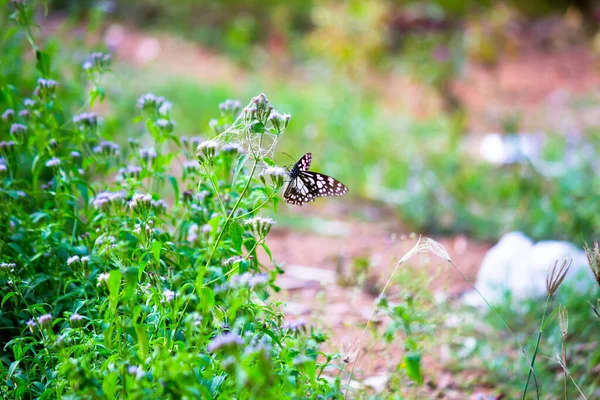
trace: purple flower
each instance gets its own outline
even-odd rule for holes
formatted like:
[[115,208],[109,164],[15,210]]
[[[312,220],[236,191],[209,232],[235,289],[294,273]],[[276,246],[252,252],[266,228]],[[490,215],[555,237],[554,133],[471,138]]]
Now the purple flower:
[[100,192],[96,197],[93,202],[93,206],[98,209],[101,208],[108,208],[112,204],[123,204],[125,197],[126,196],[124,192],[108,192]]
[[107,283],[110,276],[111,275],[107,272],[106,272],[99,274],[99,276],[97,278],[97,286],[101,286],[103,283]]
[[297,332],[301,329],[307,324],[304,320],[296,320],[294,321],[286,321],[283,326],[284,329],[287,329],[292,331]]
[[94,153],[98,153],[96,154],[102,153],[103,155],[112,156],[118,155],[120,151],[120,147],[118,144],[108,141],[102,141],[99,145],[94,147],[93,149]]
[[149,194],[142,194],[136,193],[128,203],[129,207],[133,210],[138,209],[136,210],[141,210],[150,206],[152,200],[152,196]]
[[161,115],[165,116],[169,115],[172,105],[170,102],[166,101],[164,101],[160,106],[158,109],[158,113]]
[[167,203],[163,200],[161,199],[157,199],[159,200],[152,200],[151,203],[151,207],[157,211],[162,212],[160,211],[164,211],[168,206]]
[[7,269],[11,271],[9,272],[14,272],[15,267],[16,269],[16,264],[14,263],[9,263],[3,262],[1,263],[0,264],[0,268],[3,269]]
[[59,84],[57,82],[51,79],[45,80],[47,79],[40,78],[38,80],[38,84],[34,92],[35,95],[44,98],[51,97],[55,92],[56,88]]
[[242,147],[239,144],[235,143],[228,143],[224,145],[223,145],[221,149],[221,151],[225,153],[234,155],[238,154],[242,154],[244,151]]
[[70,323],[72,327],[81,327],[83,323],[83,316],[82,316],[76,312],[74,313],[73,313],[69,319]]
[[235,349],[235,348],[243,345],[244,343],[243,339],[236,333],[225,333],[214,338],[208,343],[207,347],[207,351],[213,353],[220,349]]
[[76,151],[72,151],[70,154],[72,158],[80,158],[81,156],[81,154],[80,153]]
[[112,60],[112,54],[106,54],[99,52],[93,52],[90,56],[83,64],[83,69],[87,71],[96,70],[100,72],[109,66]]
[[12,124],[10,129],[10,133],[14,135],[18,134],[22,134],[26,132],[28,127],[22,124],[14,123],[16,124]]
[[53,157],[48,161],[45,163],[46,167],[55,167],[59,165],[60,165],[61,161],[57,157]]
[[0,144],[0,151],[5,154],[12,153],[16,144],[14,141],[4,142],[6,141],[1,141]]
[[67,264],[70,265],[77,263],[79,263],[81,261],[79,256],[78,255],[74,255],[74,256],[68,258],[67,260]]
[[165,289],[163,293],[165,297],[165,302],[170,303],[175,297],[175,292],[171,290],[167,289]]
[[231,114],[235,115],[239,113],[242,108],[242,105],[240,101],[236,100],[227,99],[227,100],[220,104],[219,107],[220,111],[224,114]]
[[31,319],[27,321],[27,325],[31,332],[34,333],[35,333],[35,329],[37,328],[37,323],[33,320],[35,319]]
[[52,320],[52,315],[48,313],[43,315],[38,318],[38,323],[42,326],[46,326],[46,327],[50,325]]
[[140,151],[139,153],[141,158],[145,161],[152,160],[156,158],[157,156],[156,150],[152,147],[145,149],[140,149]]
[[6,121],[10,121],[13,120],[15,112],[11,109],[8,109],[4,111],[1,116],[2,120]]
[[34,100],[27,98],[24,101],[24,105],[28,108],[33,108],[36,104],[36,102]]
[[142,110],[149,111],[158,111],[165,101],[164,97],[158,97],[151,93],[148,93],[143,95],[138,98],[137,103],[137,107]]
[[189,161],[186,161],[183,165],[183,169],[188,173],[192,173],[198,169],[199,167],[199,165],[197,161],[193,160]]
[[126,176],[132,178],[138,178],[142,170],[142,168],[138,166],[130,165],[128,165],[127,168],[121,168],[119,171],[119,175],[121,175],[122,176],[118,178],[120,179],[124,179],[122,178]]
[[257,236],[264,238],[268,234],[272,227],[275,223],[275,221],[269,217],[256,216],[248,219],[243,223],[252,227]]
[[77,126],[80,130],[84,130],[86,128],[94,128],[97,126],[99,118],[95,112],[86,112],[73,117],[73,121]]
[[265,274],[254,275],[249,272],[245,272],[242,274],[236,275],[232,277],[228,284],[231,288],[242,287],[248,287],[253,288],[257,286],[262,285],[266,283],[268,279]]
[[144,377],[145,373],[141,367],[135,366],[131,366],[128,368],[128,372],[133,375],[135,375],[138,380]]

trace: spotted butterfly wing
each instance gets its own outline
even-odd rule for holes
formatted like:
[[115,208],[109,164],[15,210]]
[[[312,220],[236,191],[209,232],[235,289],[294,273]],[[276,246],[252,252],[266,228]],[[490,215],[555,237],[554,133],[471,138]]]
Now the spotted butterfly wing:
[[317,197],[330,196],[340,196],[347,193],[348,189],[344,184],[333,178],[323,174],[309,171],[310,164],[312,160],[312,153],[306,153],[292,168],[289,173],[290,178],[283,196],[285,201],[290,204],[299,205],[314,201]]

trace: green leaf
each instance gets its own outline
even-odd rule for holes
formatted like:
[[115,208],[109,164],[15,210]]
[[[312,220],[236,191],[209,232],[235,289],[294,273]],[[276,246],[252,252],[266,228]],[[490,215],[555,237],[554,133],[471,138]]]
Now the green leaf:
[[8,370],[8,375],[7,373],[6,379],[11,379],[13,374],[14,374],[15,369],[16,369],[20,362],[20,361],[21,360],[12,362]]
[[283,349],[283,346],[277,337],[271,330],[265,329],[264,332],[265,333],[278,344],[281,349]]
[[135,330],[136,330],[140,353],[140,360],[143,364],[144,363],[148,353],[149,348],[148,341],[148,336],[147,332],[145,328],[141,326],[136,326]]
[[174,192],[175,203],[176,205],[179,201],[179,189],[177,179],[173,176],[169,175],[168,178],[173,188]]
[[243,229],[239,224],[235,222],[231,222],[229,228],[229,233],[231,237],[233,248],[239,253],[241,253],[243,241]]
[[273,160],[267,157],[263,157],[263,162],[268,165],[271,166],[275,166],[275,164]]
[[234,183],[238,175],[241,171],[243,167],[249,156],[250,155],[246,154],[244,155],[238,159],[238,162],[234,171],[233,180],[232,180]]
[[42,76],[47,77],[50,75],[51,63],[51,58],[49,54],[43,51],[37,49],[36,54],[36,69],[40,72]]
[[104,376],[102,386],[105,396],[105,398],[116,398],[117,390],[117,382],[119,376],[117,372],[110,372]]
[[225,380],[225,376],[224,375],[220,375],[214,377],[211,382],[210,393],[211,391],[212,396],[216,396],[220,387]]
[[423,384],[423,377],[421,371],[421,359],[422,357],[421,352],[410,352],[404,356],[404,360],[403,365],[408,377],[412,380],[420,385]]
[[0,307],[2,307],[3,308],[6,301],[10,299],[12,297],[16,295],[16,292],[9,292],[4,296]]
[[160,241],[156,240],[155,240],[152,245],[152,249],[155,261],[156,261],[157,265],[160,265],[160,256],[162,247],[162,243]]
[[13,352],[15,360],[17,360],[17,361],[21,359],[23,355],[23,349],[20,343],[15,343],[15,345],[13,345]]
[[252,131],[256,133],[264,133],[265,131],[265,125],[261,122],[257,122],[252,125]]
[[110,298],[113,308],[116,308],[116,302],[120,289],[122,274],[118,269],[114,269],[116,270],[111,271],[109,276],[108,283]]
[[215,217],[208,221],[208,223],[211,227],[213,233],[216,233],[218,229],[220,222],[220,220],[223,218],[220,216],[215,216]]
[[272,254],[268,246],[264,243],[263,242],[262,246],[264,250],[269,257],[270,262],[272,262],[273,261]]

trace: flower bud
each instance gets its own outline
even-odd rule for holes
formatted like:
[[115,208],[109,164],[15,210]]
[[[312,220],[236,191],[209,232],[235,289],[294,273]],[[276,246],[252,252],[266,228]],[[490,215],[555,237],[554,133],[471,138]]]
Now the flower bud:
[[218,149],[218,143],[212,140],[206,140],[198,145],[197,150],[197,156],[200,164],[210,163],[215,156]]

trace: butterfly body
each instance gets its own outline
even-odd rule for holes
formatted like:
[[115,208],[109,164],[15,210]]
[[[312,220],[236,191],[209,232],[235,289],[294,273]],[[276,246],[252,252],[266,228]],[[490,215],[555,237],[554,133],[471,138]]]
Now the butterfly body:
[[348,188],[343,184],[337,180],[329,176],[315,172],[309,171],[310,164],[312,160],[312,153],[307,153],[289,170],[289,181],[283,196],[285,201],[291,204],[298,205],[314,201],[317,197],[330,196],[340,196],[348,193]]

